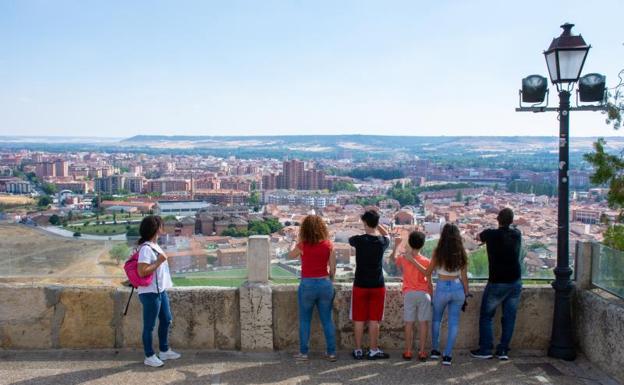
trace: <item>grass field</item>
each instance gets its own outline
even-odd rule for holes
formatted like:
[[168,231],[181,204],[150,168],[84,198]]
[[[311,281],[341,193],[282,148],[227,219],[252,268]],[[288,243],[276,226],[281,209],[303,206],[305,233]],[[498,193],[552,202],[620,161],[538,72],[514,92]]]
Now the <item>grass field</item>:
[[0,195],[0,208],[7,209],[24,209],[28,210],[36,208],[36,201],[30,197],[9,195]]
[[76,231],[84,234],[99,235],[112,235],[123,234],[127,232],[126,224],[108,225],[91,225],[86,226],[67,226],[66,229],[76,232]]
[[[247,278],[247,268],[240,269],[236,269],[215,271],[205,272],[187,273],[183,275],[173,277],[174,286],[214,286],[231,287],[240,286]],[[298,279],[294,274],[278,266],[272,265],[270,274],[272,282],[280,284],[297,283]]]

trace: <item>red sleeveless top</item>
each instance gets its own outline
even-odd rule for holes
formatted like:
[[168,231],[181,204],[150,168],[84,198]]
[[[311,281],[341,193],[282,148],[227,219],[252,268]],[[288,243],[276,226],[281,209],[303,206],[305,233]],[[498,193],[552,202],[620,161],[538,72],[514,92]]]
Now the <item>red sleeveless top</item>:
[[324,277],[329,275],[328,261],[333,247],[332,242],[327,239],[316,244],[300,243],[298,246],[302,252],[301,257],[302,269],[301,278],[315,278]]

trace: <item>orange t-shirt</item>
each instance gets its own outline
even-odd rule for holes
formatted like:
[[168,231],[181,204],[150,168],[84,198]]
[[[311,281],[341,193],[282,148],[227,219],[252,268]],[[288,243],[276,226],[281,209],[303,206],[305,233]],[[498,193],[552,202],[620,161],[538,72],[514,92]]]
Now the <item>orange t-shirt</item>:
[[[396,257],[396,265],[401,268],[403,275],[402,292],[410,291],[420,291],[429,292],[429,285],[426,277],[411,263],[403,256]],[[430,260],[420,254],[414,257],[414,259],[426,268],[430,265]]]

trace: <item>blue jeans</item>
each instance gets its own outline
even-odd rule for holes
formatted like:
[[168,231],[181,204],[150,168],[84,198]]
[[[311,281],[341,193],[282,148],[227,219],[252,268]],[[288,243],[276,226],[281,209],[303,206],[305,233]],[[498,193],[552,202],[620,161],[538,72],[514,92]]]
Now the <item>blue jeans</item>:
[[153,348],[153,331],[157,318],[159,321],[158,332],[159,346],[160,353],[169,350],[168,341],[168,334],[170,325],[172,321],[172,316],[170,308],[168,296],[166,292],[161,292],[160,294],[152,293],[145,293],[138,295],[143,307],[143,329],[142,338],[145,356],[149,357],[155,354]]
[[445,309],[448,307],[448,333],[446,347],[443,353],[444,356],[452,356],[452,350],[458,333],[461,308],[465,299],[464,287],[460,279],[453,280],[439,280],[437,281],[433,298],[432,345],[432,350],[438,350],[441,323]]
[[335,328],[332,319],[332,310],[333,306],[334,290],[332,282],[328,279],[324,278],[302,278],[298,290],[299,326],[300,354],[308,354],[311,321],[313,310],[315,305],[317,306],[326,341],[327,354],[336,355],[336,343]]
[[491,354],[493,346],[493,335],[492,320],[495,314],[497,307],[502,304],[502,316],[501,321],[502,327],[502,331],[500,343],[497,347],[497,350],[508,350],[514,329],[517,309],[519,302],[522,289],[522,284],[520,280],[514,283],[489,283],[486,285],[482,300],[480,311],[479,329],[480,333],[479,343],[481,352]]

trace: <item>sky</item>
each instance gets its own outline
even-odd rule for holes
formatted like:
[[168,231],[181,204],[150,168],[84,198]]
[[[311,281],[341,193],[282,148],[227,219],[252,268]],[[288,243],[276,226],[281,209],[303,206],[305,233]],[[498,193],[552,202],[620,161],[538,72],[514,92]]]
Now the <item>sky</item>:
[[[570,21],[592,46],[583,71],[606,74],[608,86],[616,86],[618,72],[624,68],[624,35],[620,34],[624,0],[602,0],[598,8],[583,0],[524,1],[474,0],[405,1],[329,0],[195,1],[121,0],[0,0],[0,135],[128,137],[134,135],[292,135],[366,134],[381,135],[558,135],[558,125],[556,113],[515,113],[522,78],[533,73],[548,76],[543,52],[561,31],[559,25]],[[598,112],[571,112],[571,136],[621,136],[604,122],[605,116]],[[551,85],[551,107],[557,104],[556,89]]]

